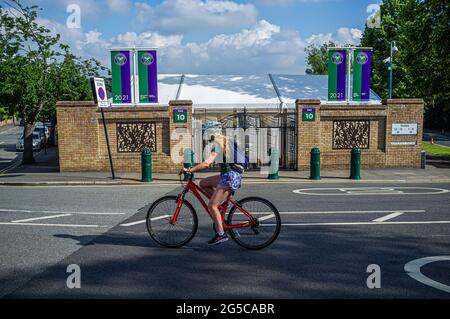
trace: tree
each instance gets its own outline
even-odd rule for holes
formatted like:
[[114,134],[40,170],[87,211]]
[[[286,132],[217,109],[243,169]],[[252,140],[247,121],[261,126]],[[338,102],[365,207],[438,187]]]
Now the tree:
[[[55,103],[55,97],[51,95],[51,86],[52,62],[55,62],[56,54],[53,47],[58,43],[60,36],[51,34],[50,30],[38,25],[36,21],[37,15],[37,6],[24,6],[17,0],[3,1],[9,6],[10,10],[9,12],[2,10],[1,17],[1,26],[4,31],[9,34],[10,39],[14,41],[18,50],[12,60],[20,64],[14,65],[9,64],[9,68],[6,71],[12,85],[11,95],[15,101],[18,111],[19,116],[24,120],[24,151],[22,159],[22,164],[34,163],[32,139],[32,133],[39,114],[45,106],[50,104]],[[21,56],[16,55],[22,50],[25,54]],[[14,72],[10,67],[15,67],[18,71]],[[11,79],[11,72],[15,77]]]
[[306,74],[320,75],[324,75],[328,74],[328,47],[334,47],[337,45],[331,41],[327,43],[324,43],[320,46],[311,45],[305,48],[305,51],[307,55],[307,61],[308,67],[306,70]]
[[373,47],[373,54],[372,85],[375,91],[384,98],[388,97],[389,66],[383,61],[390,56],[390,42],[395,40],[399,51],[393,61],[393,96],[399,98],[417,97],[425,99],[425,123],[426,127],[443,128],[450,129],[450,80],[448,74],[450,74],[450,61],[447,56],[450,51],[450,43],[448,35],[450,31],[450,13],[448,1],[434,0],[384,0],[381,6],[381,28],[377,29],[366,27],[361,43],[364,46]]
[[99,76],[100,71],[106,70],[96,59],[82,60],[74,56],[67,45],[59,43],[60,38],[59,34],[53,35],[51,31],[41,26],[37,22],[38,6],[23,6],[19,0],[3,0],[10,10],[6,10],[0,6],[0,31],[0,76],[4,82],[0,90],[0,99],[12,114],[16,114],[24,120],[24,152],[22,158],[22,164],[34,163],[32,140],[32,134],[35,123],[39,120],[50,120],[55,118],[55,106],[57,99],[74,100],[92,100],[92,95],[88,76]]

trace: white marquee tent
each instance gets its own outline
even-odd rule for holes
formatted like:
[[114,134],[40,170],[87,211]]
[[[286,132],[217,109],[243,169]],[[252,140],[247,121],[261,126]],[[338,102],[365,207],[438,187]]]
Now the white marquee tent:
[[[326,75],[280,75],[276,74],[262,75],[203,75],[159,74],[158,79],[159,104],[167,105],[170,100],[192,100],[194,109],[240,109],[246,108],[251,109],[276,109],[281,107],[294,108],[296,99],[319,99],[323,103],[337,103],[327,101],[328,89],[328,80]],[[351,102],[351,104],[381,104],[381,98],[371,89],[371,99],[366,102]]]

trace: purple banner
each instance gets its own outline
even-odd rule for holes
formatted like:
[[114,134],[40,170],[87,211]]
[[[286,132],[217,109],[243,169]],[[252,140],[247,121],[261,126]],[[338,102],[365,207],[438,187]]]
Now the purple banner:
[[120,52],[126,56],[127,62],[121,66],[121,72],[122,92],[123,97],[124,95],[123,103],[132,103],[131,86],[131,66],[130,51],[122,51]]
[[356,49],[354,53],[354,60],[353,83],[353,92],[352,99],[355,101],[368,101],[370,98],[370,86],[372,53],[371,49],[366,49],[362,48],[360,49]]
[[137,55],[138,59],[139,85],[139,103],[158,103],[157,71],[157,54],[156,50],[140,50]]
[[346,100],[346,84],[347,62],[347,54],[346,49],[330,49],[328,59],[328,101],[342,101]]
[[111,51],[111,60],[112,82],[113,103],[120,104],[128,104],[132,103],[131,71],[131,56],[130,51],[124,50],[118,51]]

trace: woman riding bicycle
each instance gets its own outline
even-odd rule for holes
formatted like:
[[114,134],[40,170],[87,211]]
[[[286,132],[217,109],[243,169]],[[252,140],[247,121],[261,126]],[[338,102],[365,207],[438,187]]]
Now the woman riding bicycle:
[[213,245],[222,243],[228,240],[228,236],[225,234],[222,222],[221,215],[219,208],[222,202],[226,200],[229,195],[241,187],[241,182],[243,170],[242,166],[235,163],[230,158],[232,144],[223,134],[217,133],[211,137],[211,152],[208,158],[203,162],[190,168],[183,168],[183,172],[192,173],[208,168],[215,161],[219,163],[220,169],[220,174],[206,178],[200,181],[200,185],[211,197],[208,204],[208,208],[212,215],[216,228],[217,234],[207,243]]

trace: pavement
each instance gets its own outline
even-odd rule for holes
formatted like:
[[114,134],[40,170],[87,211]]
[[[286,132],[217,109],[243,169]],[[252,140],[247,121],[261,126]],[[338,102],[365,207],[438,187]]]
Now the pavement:
[[[23,186],[55,185],[53,186],[79,185],[179,185],[179,174],[167,174],[153,173],[153,183],[142,183],[140,173],[116,172],[113,180],[110,172],[59,172],[58,156],[56,147],[52,147],[34,154],[37,164],[33,165],[12,167],[6,173],[0,174],[0,185]],[[267,180],[267,172],[261,171],[245,171],[245,180],[249,183],[294,183],[300,182],[317,183],[334,183],[338,181],[342,183],[369,182],[441,182],[450,182],[450,171],[448,163],[443,163],[439,161],[433,165],[427,165],[426,169],[361,169],[361,181],[349,180],[350,170],[321,170],[321,181],[310,181],[308,171],[279,171],[279,180]],[[216,174],[214,171],[204,173],[196,173],[196,178],[201,179]]]

